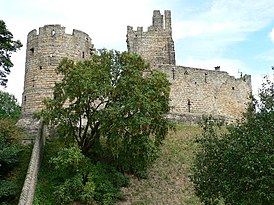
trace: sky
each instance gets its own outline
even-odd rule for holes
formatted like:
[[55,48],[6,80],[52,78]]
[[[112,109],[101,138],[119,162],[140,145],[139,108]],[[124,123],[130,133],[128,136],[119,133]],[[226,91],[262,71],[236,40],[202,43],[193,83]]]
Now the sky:
[[262,82],[262,77],[267,74],[274,79],[274,71],[272,67],[274,63],[274,0],[95,0],[0,0],[0,19],[4,20],[8,29],[14,34],[14,40],[20,40],[24,46],[16,53],[12,54],[12,61],[14,65],[8,78],[9,79],[7,88],[0,88],[14,95],[21,104],[24,81],[25,61],[27,34],[32,30],[48,24],[60,24],[66,28],[66,32],[71,34],[73,29],[77,29],[89,34],[96,49],[105,48],[126,51],[126,33],[128,24],[135,29],[142,25],[145,31],[152,23],[153,10],[160,10],[162,14],[167,10],[171,10],[173,39],[175,44],[176,58],[176,64],[179,65],[213,70],[215,66],[220,66],[222,70],[238,78],[241,74],[248,74],[252,76],[252,88],[255,95]]

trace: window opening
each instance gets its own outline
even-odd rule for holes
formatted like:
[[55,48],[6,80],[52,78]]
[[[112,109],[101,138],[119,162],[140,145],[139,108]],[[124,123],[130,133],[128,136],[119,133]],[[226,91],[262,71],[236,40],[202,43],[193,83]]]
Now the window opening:
[[209,74],[205,73],[205,83],[207,83],[207,75]]
[[172,71],[172,79],[175,80],[175,70],[173,66]]
[[188,112],[190,112],[191,104],[190,100],[189,98],[187,104],[188,108]]
[[30,50],[32,55],[33,53],[34,55],[34,48],[32,48]]
[[56,30],[52,30],[51,33],[52,36],[54,36],[56,32],[54,31]]
[[85,53],[83,51],[82,53],[82,58],[86,57],[85,56]]
[[232,90],[235,90],[234,86],[233,88],[232,86]]

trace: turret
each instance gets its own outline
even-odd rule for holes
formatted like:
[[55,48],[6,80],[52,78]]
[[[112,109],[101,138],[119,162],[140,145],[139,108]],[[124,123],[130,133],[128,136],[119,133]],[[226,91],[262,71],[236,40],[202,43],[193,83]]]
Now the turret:
[[39,28],[39,32],[37,35],[37,30],[32,30],[28,35],[26,53],[25,75],[24,84],[24,89],[22,97],[22,117],[31,116],[36,112],[44,108],[43,100],[48,97],[52,97],[53,92],[53,88],[56,82],[60,81],[62,77],[56,74],[55,70],[62,58],[67,57],[76,61],[89,58],[93,46],[90,36],[83,32],[78,30],[73,30],[72,34],[65,34],[65,27],[58,25],[49,25]]

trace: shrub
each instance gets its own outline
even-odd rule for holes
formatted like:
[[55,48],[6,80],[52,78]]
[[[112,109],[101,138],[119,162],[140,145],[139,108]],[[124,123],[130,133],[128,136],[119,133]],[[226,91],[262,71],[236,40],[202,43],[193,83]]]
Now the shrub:
[[82,154],[80,149],[76,147],[69,148],[64,148],[60,151],[59,151],[57,156],[52,158],[50,161],[53,165],[55,170],[55,180],[57,183],[56,189],[54,193],[55,199],[54,204],[70,204],[73,202],[78,201],[87,204],[91,204],[95,201],[100,204],[113,204],[117,199],[121,198],[120,189],[122,186],[126,186],[128,183],[128,179],[120,173],[116,171],[113,167],[100,163],[95,164],[91,163],[91,160]]

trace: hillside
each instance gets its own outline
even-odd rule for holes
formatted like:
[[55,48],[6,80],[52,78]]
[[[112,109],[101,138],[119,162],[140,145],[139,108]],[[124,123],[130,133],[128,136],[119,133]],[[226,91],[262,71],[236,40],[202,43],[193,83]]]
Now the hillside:
[[191,125],[181,125],[183,124],[177,126],[176,132],[171,132],[166,139],[162,148],[162,154],[155,162],[151,168],[147,179],[142,180],[132,177],[131,180],[131,185],[127,188],[123,189],[126,199],[127,200],[117,203],[120,205],[146,205],[165,205],[170,204],[175,205],[179,204],[184,205],[189,205],[187,204],[196,205],[201,204],[198,199],[194,194],[193,189],[188,177],[190,173],[189,169],[193,158],[193,152],[195,149],[194,139],[197,134],[201,133],[201,129],[197,126]]

